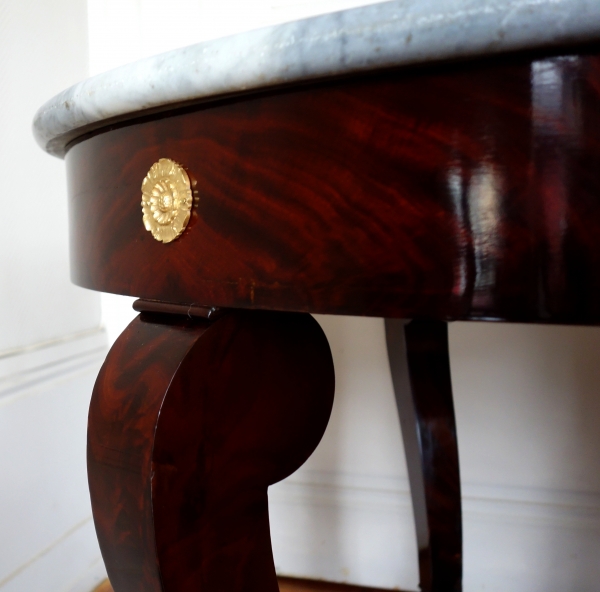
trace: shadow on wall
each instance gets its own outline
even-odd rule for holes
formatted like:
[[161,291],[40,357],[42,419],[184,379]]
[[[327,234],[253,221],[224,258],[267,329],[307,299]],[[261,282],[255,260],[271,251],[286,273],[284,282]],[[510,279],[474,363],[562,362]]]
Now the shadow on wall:
[[451,358],[463,477],[464,482],[523,488],[544,489],[563,492],[600,493],[600,431],[597,427],[600,416],[600,328],[579,327],[470,323],[454,323],[450,330]]
[[[600,364],[596,363],[600,345],[600,328],[486,323],[453,323],[450,327],[450,350],[460,451],[465,535],[465,590],[546,591],[550,589],[596,591],[600,573],[600,409]],[[280,573],[389,588],[418,589],[416,550],[404,458],[386,354],[383,320],[345,317],[318,317],[329,339],[336,367],[336,400],[330,425],[318,450],[300,471],[271,490],[273,543],[277,565]]]

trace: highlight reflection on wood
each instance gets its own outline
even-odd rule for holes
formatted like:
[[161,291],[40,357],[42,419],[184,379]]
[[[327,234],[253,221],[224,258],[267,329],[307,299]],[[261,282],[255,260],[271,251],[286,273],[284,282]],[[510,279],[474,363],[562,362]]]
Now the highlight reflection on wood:
[[[520,322],[600,323],[600,176],[600,57],[591,55],[544,59],[525,55],[383,72],[212,102],[132,122],[83,139],[69,150],[66,159],[69,178],[73,280],[87,288],[166,302],[399,318],[498,319]],[[182,236],[168,246],[156,242],[140,222],[139,185],[151,164],[166,155],[185,165],[196,179],[199,201]]]
[[278,592],[269,531],[267,487],[295,471],[310,455],[323,435],[332,408],[334,384],[333,365],[328,343],[318,323],[308,314],[236,311],[211,322],[168,315],[143,314],[134,320],[114,344],[97,379],[90,409],[88,439],[88,472],[95,524],[105,564],[115,592],[162,592],[196,590],[239,592]]

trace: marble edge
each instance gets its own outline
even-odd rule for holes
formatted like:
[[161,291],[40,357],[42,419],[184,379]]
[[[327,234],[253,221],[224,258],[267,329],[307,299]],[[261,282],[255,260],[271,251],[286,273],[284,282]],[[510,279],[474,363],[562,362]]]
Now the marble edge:
[[479,0],[392,0],[256,30],[186,47],[141,60],[87,79],[64,91],[43,105],[34,116],[33,129],[35,139],[44,150],[57,156],[64,156],[67,141],[78,130],[144,110],[286,84],[383,68],[571,43],[588,43],[600,39],[600,0],[495,0],[491,2]]

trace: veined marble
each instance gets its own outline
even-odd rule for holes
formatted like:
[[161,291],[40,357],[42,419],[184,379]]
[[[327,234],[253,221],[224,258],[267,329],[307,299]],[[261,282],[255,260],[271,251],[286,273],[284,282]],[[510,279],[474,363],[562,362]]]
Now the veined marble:
[[496,53],[521,49],[600,40],[600,0],[394,0],[252,31],[171,51],[101,74],[79,83],[53,98],[40,108],[35,117],[33,127],[36,140],[47,151],[58,156],[64,155],[66,143],[79,129],[102,125],[103,121],[151,108],[159,108],[172,104],[288,83],[394,66]]

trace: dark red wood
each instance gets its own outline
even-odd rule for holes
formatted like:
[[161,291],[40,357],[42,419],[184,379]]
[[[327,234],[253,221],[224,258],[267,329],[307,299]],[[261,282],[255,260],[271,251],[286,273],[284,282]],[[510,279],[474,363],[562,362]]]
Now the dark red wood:
[[[400,70],[210,103],[105,130],[74,145],[67,154],[70,200],[72,272],[75,283],[88,288],[183,304],[383,316],[399,318],[472,319],[582,323],[600,323],[600,57],[593,55],[546,58],[523,56]],[[199,199],[188,228],[178,240],[166,245],[155,241],[142,225],[140,185],[150,166],[164,156],[184,164],[196,180]]]
[[196,317],[206,319],[214,320],[223,314],[226,314],[226,309],[221,309],[213,307],[192,305],[182,305],[159,301],[138,299],[132,305],[133,309],[138,312],[145,312],[176,315],[183,316],[191,318]]
[[88,470],[95,524],[104,560],[115,592],[278,592],[269,533],[267,487],[295,471],[310,455],[322,437],[332,408],[334,384],[332,357],[324,333],[310,315],[236,311],[213,322],[187,320],[183,317],[144,314],[134,320],[113,346],[97,380],[90,409],[88,439]]
[[400,420],[409,476],[419,551],[420,583],[422,592],[462,592],[462,546],[461,493],[458,451],[449,360],[447,323],[439,321],[415,321],[407,322],[386,318],[386,335],[390,365]]

